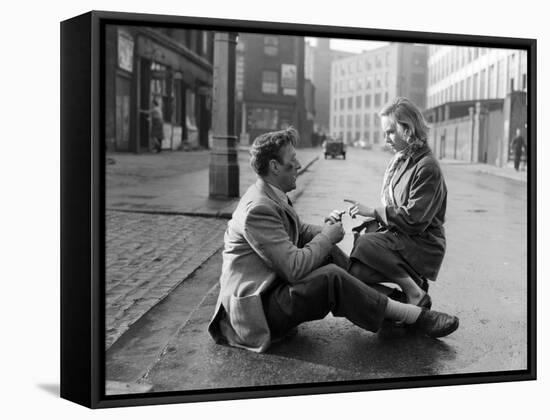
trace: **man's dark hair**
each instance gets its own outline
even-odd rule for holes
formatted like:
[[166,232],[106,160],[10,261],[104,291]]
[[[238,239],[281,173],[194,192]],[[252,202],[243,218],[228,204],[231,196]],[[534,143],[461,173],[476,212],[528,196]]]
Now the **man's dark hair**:
[[265,133],[258,136],[254,141],[250,149],[250,163],[252,167],[258,175],[263,176],[267,175],[270,161],[274,159],[281,162],[280,150],[287,145],[296,146],[299,140],[299,136],[297,131],[292,127],[286,128],[288,129],[278,131]]

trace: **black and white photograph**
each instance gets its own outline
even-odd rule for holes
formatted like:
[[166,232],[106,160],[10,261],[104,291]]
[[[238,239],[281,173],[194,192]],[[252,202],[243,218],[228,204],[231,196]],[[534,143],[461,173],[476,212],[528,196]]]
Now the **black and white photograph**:
[[2,418],[115,419],[225,419],[252,420],[368,418],[419,419],[442,416],[449,420],[538,418],[545,412],[548,378],[547,237],[548,124],[549,27],[542,2],[398,0],[391,2],[206,0],[201,2],[124,0],[68,2],[19,2],[7,4],[3,26],[4,158],[0,169],[5,200],[2,213],[3,345]]
[[227,32],[175,26],[106,24],[104,28],[105,262],[105,396],[166,392],[250,389],[327,384],[381,383],[385,380],[433,378],[464,374],[528,372],[529,364],[528,184],[530,139],[528,122],[529,74],[528,49],[492,46],[449,44],[434,36],[434,43],[357,39],[250,32],[246,25]]

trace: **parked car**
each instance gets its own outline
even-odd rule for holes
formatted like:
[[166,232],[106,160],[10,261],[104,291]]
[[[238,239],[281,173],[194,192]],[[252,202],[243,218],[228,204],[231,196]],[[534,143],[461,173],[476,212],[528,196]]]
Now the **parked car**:
[[371,144],[368,143],[364,140],[356,140],[353,144],[354,147],[359,148],[366,149],[370,149],[372,148]]
[[323,151],[325,159],[327,159],[329,155],[333,158],[341,155],[345,160],[346,156],[346,146],[343,140],[339,139],[329,138],[323,142]]

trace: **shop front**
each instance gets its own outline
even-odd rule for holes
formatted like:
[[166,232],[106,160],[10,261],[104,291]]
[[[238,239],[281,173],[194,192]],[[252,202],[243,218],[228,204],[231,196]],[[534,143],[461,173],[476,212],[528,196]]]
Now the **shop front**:
[[[212,62],[186,47],[181,41],[182,37],[172,38],[154,29],[114,26],[107,29],[107,37],[112,42],[107,42],[106,95],[106,142],[108,151],[144,153],[153,150],[157,134],[152,132],[154,108],[161,109],[155,115],[162,115],[162,141],[161,145],[163,150],[185,150],[208,146],[208,133],[210,129],[210,118],[212,79]],[[205,45],[209,38],[204,35]],[[207,44],[203,51],[208,52]]]

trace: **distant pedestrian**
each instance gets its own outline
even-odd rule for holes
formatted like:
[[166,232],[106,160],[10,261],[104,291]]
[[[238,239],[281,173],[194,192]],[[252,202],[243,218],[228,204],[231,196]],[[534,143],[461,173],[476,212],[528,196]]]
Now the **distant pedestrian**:
[[432,337],[443,337],[453,332],[458,326],[458,318],[414,305],[397,302],[378,292],[346,271],[350,259],[335,245],[343,239],[344,232],[340,218],[343,212],[328,218],[323,225],[313,225],[302,222],[286,194],[296,188],[296,179],[301,166],[296,156],[295,146],[298,140],[298,133],[293,128],[262,134],[254,140],[251,150],[251,164],[258,176],[257,181],[243,195],[225,231],[223,259],[219,296],[214,315],[208,330],[217,343],[225,343],[262,353],[274,342],[295,331],[295,327],[304,322],[321,319],[330,312],[334,315],[344,317],[365,330],[378,331],[384,319],[403,322]]
[[514,167],[516,171],[518,171],[522,156],[524,150],[526,153],[526,144],[524,139],[521,135],[521,130],[519,127],[516,131],[516,135],[512,141],[511,146],[514,153]]
[[151,136],[153,140],[153,149],[158,153],[160,153],[162,149],[162,142],[164,138],[164,123],[162,110],[159,102],[156,98],[152,102],[152,108],[149,110],[141,110],[141,112],[149,114],[151,117]]

